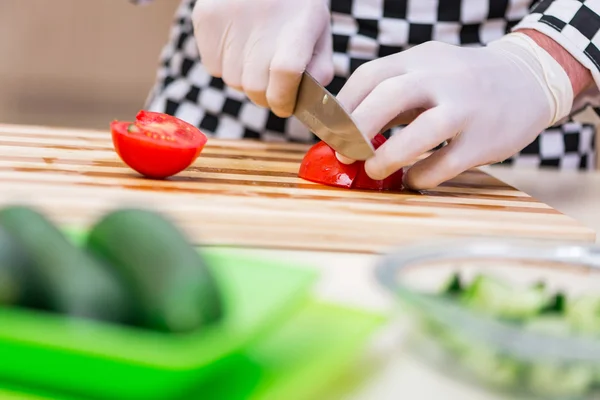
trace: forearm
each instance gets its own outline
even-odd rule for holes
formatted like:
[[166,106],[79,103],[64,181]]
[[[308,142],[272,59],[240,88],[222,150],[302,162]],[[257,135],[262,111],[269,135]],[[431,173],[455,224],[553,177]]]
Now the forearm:
[[573,88],[574,95],[576,96],[592,84],[593,80],[591,72],[578,61],[566,50],[558,43],[544,34],[532,29],[520,29],[516,31],[526,34],[534,40],[537,44],[543,48],[561,65],[569,77]]

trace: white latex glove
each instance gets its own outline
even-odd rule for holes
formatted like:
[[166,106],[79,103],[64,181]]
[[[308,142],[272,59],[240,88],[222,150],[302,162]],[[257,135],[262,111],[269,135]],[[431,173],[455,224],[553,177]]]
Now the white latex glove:
[[333,79],[332,37],[330,29],[330,14],[326,0],[197,0],[193,12],[194,32],[202,62],[211,75],[222,78],[226,84],[245,93],[255,104],[270,108],[279,117],[289,117],[294,110],[301,74],[306,70],[325,86]]
[[[370,137],[394,124],[394,120],[413,110],[424,111],[377,150],[375,156],[365,162],[366,173],[373,179],[383,179],[448,139],[450,143],[412,166],[404,177],[406,185],[414,189],[432,188],[470,168],[502,161],[517,153],[534,140],[540,132],[568,114],[573,104],[573,90],[566,72],[550,55],[527,36],[516,32],[481,48],[463,48],[436,42],[429,42],[399,53],[364,64],[351,77],[338,95],[338,99],[352,114],[359,128]],[[338,155],[340,161],[348,163],[353,161]]]

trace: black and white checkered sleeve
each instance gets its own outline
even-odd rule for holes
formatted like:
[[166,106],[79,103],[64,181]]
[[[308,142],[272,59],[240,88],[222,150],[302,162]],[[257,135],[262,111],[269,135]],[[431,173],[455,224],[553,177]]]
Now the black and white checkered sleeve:
[[552,38],[570,53],[583,65],[590,70],[598,87],[600,88],[600,0],[540,0],[532,7],[531,12],[516,25],[512,30],[527,28],[536,30]]

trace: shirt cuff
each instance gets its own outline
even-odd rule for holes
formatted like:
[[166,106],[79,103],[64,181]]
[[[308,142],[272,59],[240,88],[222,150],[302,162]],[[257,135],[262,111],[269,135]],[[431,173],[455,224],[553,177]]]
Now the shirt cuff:
[[543,33],[557,42],[585,67],[590,70],[597,87],[600,88],[600,0],[541,0],[533,7],[530,14],[521,20],[512,30],[529,28]]

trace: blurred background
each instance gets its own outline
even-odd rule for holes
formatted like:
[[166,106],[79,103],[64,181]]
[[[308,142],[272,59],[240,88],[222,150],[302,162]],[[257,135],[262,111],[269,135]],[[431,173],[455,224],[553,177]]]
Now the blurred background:
[[[112,119],[130,119],[141,109],[154,81],[160,53],[168,38],[170,24],[180,0],[157,0],[145,6],[136,6],[125,0],[0,0],[0,123],[16,123],[106,129]],[[575,117],[581,121],[596,124],[600,133],[600,119],[589,109]],[[597,157],[597,168],[600,168],[600,157]]]
[[153,83],[160,50],[167,40],[169,27],[179,0],[159,0],[147,6],[135,6],[126,0],[0,0],[0,123],[18,123],[106,129],[111,120],[117,118],[131,119],[142,106]]

